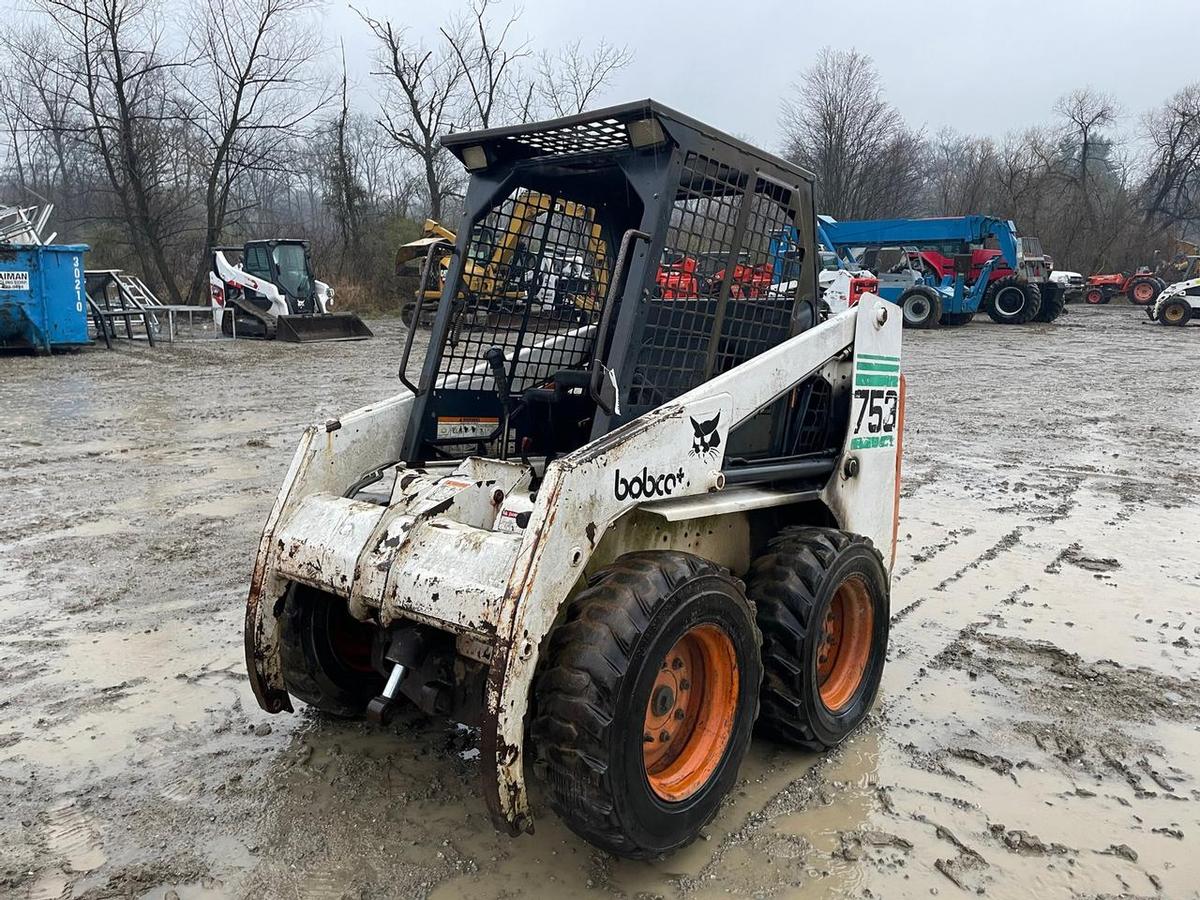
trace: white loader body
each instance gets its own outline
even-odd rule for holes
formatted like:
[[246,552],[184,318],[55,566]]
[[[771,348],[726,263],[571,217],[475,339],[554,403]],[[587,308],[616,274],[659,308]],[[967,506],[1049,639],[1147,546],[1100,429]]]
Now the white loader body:
[[[456,634],[457,651],[489,666],[481,733],[481,764],[493,815],[516,832],[531,826],[524,779],[526,714],[541,644],[586,572],[610,561],[630,546],[687,550],[744,574],[747,540],[738,540],[754,510],[809,500],[824,504],[839,527],[871,538],[891,568],[896,528],[903,401],[900,377],[901,318],[896,308],[869,294],[859,303],[546,466],[535,493],[530,488],[537,464],[474,458],[411,470],[398,463],[415,398],[408,390],[304,433],[261,538],[247,608],[247,659],[255,692],[265,710],[291,709],[279,655],[278,603],[293,581],[345,598],[353,616],[385,625],[405,618]],[[817,371],[830,381],[854,386],[842,455],[823,490],[810,499],[764,486],[726,486],[722,468],[730,431]],[[350,497],[366,472],[386,470],[376,503]],[[720,442],[701,438],[696,424],[716,420]],[[522,353],[536,368],[540,349],[535,345]]]
[[[1171,284],[1162,291],[1151,306],[1147,307],[1147,313],[1150,318],[1163,324],[1185,324],[1192,319],[1200,318],[1200,277]],[[1184,317],[1182,321],[1164,315],[1168,306],[1182,302],[1190,308],[1190,314]]]
[[[247,273],[241,266],[230,263],[224,252],[219,250],[213,254],[215,272],[210,270],[209,276],[210,288],[210,300],[214,324],[217,328],[221,327],[228,294],[231,290],[253,291],[270,302],[269,314],[275,317],[290,315],[287,299],[277,286],[270,282]],[[332,313],[334,291],[327,283],[317,280],[313,280],[318,314]]]

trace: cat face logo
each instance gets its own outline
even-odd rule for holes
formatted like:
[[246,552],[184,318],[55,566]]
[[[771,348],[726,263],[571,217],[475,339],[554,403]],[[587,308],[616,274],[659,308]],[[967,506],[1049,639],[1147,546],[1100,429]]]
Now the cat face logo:
[[717,449],[720,445],[721,441],[717,428],[720,417],[720,411],[716,416],[707,422],[699,422],[693,418],[689,417],[694,430],[693,445],[690,455],[707,459],[717,454]]

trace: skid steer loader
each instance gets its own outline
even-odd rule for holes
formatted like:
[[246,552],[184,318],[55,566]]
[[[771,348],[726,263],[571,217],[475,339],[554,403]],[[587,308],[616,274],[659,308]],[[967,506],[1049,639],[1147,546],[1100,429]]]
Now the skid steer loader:
[[[366,324],[354,313],[332,313],[333,289],[313,276],[308,241],[272,239],[251,241],[240,247],[216,247],[212,249],[212,263],[209,276],[210,298],[215,326],[228,336],[276,339],[287,342],[306,342],[365,339],[374,336]],[[225,253],[239,254],[240,264],[232,264]]]
[[[407,377],[411,331],[400,362],[401,392],[304,433],[262,535],[247,603],[245,638],[250,681],[265,711],[293,710],[296,699],[331,714],[387,721],[404,705],[479,727],[482,791],[496,824],[515,833],[533,830],[526,778],[541,778],[550,804],[574,831],[597,846],[628,857],[652,857],[692,842],[734,784],[754,727],[802,749],[837,745],[864,719],[878,691],[888,638],[890,573],[895,549],[904,394],[899,309],[872,294],[824,320],[818,312],[813,176],[790,164],[649,100],[545,122],[449,136],[442,141],[470,172],[465,206],[419,379]],[[596,222],[610,268],[591,277],[606,286],[594,319],[580,325],[529,315],[491,331],[457,329],[458,297],[470,260],[489,257],[493,233],[474,225],[512,210],[525,190],[568,201],[586,223]],[[656,276],[664,254],[722,253],[727,261],[720,286],[699,296],[655,296]],[[796,229],[794,282],[758,297],[731,291],[736,263],[768,264],[772,236],[787,224]],[[504,305],[510,280],[502,266],[474,303]],[[544,216],[533,234],[546,249],[568,223]],[[423,269],[427,280],[442,249],[432,244]]]

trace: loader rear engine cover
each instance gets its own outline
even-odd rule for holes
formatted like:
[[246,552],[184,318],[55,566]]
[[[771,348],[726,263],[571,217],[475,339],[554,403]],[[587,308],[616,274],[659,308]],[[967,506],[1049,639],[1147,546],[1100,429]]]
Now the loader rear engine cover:
[[[818,305],[813,178],[800,169],[650,100],[568,118],[445,138],[470,173],[463,218],[450,243],[428,242],[413,316],[433,313],[429,347],[416,382],[405,376],[413,331],[405,339],[399,393],[305,432],[263,532],[248,599],[245,634],[248,670],[259,705],[271,712],[294,709],[294,698],[332,714],[387,721],[405,705],[479,728],[482,793],[497,826],[519,833],[533,828],[525,778],[542,777],[549,803],[576,833],[614,853],[645,858],[686,845],[712,817],[736,779],[756,722],[798,747],[822,749],[842,741],[866,716],[878,689],[887,642],[890,573],[895,547],[904,398],[900,366],[902,310],[861,289],[849,309],[825,316]],[[433,310],[430,287],[445,282]]]

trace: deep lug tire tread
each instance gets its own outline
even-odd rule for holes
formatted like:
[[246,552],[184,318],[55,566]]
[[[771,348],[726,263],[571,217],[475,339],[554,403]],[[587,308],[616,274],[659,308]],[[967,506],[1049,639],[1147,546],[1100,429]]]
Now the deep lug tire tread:
[[[845,734],[833,739],[818,732],[805,710],[803,645],[810,630],[823,624],[813,620],[826,577],[848,551],[861,548],[873,555],[883,582],[885,623],[887,614],[887,576],[882,557],[869,538],[835,529],[799,526],[787,528],[769,542],[767,552],[753,561],[747,580],[747,593],[756,606],[759,627],[763,635],[764,682],[759,723],[760,729],[773,737],[808,750],[823,751],[835,745]],[[878,689],[878,674],[873,685],[868,684],[863,714],[868,711]],[[871,648],[881,673],[883,656],[886,652],[886,629],[882,645]]]
[[1040,322],[1049,323],[1057,319],[1062,313],[1066,305],[1066,291],[1060,288],[1055,290],[1041,291],[1041,306],[1034,320]]
[[[635,648],[661,607],[688,581],[706,575],[726,578],[741,596],[741,586],[718,566],[693,555],[676,551],[641,551],[625,555],[590,577],[586,588],[570,603],[565,620],[550,635],[545,664],[536,682],[536,712],[530,730],[538,761],[538,770],[549,789],[549,803],[571,830],[592,844],[627,858],[651,858],[673,847],[648,847],[636,843],[623,825],[616,806],[613,772],[621,746],[621,731],[634,723],[615,721],[615,711],[625,678],[636,678],[638,673],[630,670]],[[729,752],[744,756],[757,712],[758,686],[752,693],[754,707],[741,747],[732,746]],[[762,645],[750,602],[746,600],[746,617],[755,648]],[[718,802],[695,830],[707,823],[721,806]]]
[[[1025,324],[1035,319],[1040,312],[1042,300],[1040,290],[1036,284],[1021,281],[1015,274],[995,280],[988,288],[985,300],[985,307],[989,316],[998,324]],[[1025,294],[1026,302],[1019,314],[1012,316],[1006,315],[996,309],[995,300],[996,296],[1003,288],[1012,286],[1020,287]]]

